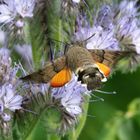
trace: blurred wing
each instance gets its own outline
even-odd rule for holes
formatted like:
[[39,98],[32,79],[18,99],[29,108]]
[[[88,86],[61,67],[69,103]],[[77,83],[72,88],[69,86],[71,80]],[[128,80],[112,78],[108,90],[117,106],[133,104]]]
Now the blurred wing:
[[50,62],[47,64],[46,65],[43,69],[41,69],[38,71],[28,75],[24,77],[22,77],[19,79],[26,81],[32,81],[36,83],[46,83],[50,81],[55,75],[65,68],[66,64],[66,59],[64,55],[63,57],[61,57],[57,59],[52,62]]
[[123,51],[117,51],[103,50],[98,50],[94,49],[96,50],[88,50],[91,54],[93,58],[95,61],[103,64],[109,67],[109,68],[113,68],[115,65],[121,58],[126,56],[129,52]]

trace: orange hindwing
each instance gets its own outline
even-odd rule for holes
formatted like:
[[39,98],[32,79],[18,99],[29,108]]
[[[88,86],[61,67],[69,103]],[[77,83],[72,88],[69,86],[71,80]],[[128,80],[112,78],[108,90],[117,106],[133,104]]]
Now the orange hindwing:
[[102,71],[105,76],[108,77],[111,71],[111,69],[109,67],[102,63],[96,62],[96,63],[101,71]]
[[62,87],[63,86],[71,80],[72,74],[71,70],[69,68],[65,68],[63,69],[59,72],[51,79],[50,84],[52,87]]

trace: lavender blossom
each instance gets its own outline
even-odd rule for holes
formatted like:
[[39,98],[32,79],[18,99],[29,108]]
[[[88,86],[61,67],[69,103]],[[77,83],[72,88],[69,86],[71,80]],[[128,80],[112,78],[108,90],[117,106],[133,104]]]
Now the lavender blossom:
[[[119,4],[114,7],[110,5],[104,5],[100,8],[98,13],[94,20],[94,23],[91,27],[90,24],[85,23],[87,22],[86,18],[83,15],[82,21],[79,15],[77,25],[78,26],[76,31],[74,35],[74,41],[78,41],[80,42],[85,40],[85,44],[87,49],[100,49],[116,51],[131,51],[124,58],[126,64],[125,66],[127,70],[133,70],[139,64],[140,60],[140,55],[139,57],[140,51],[140,26],[138,16],[140,15],[138,9],[139,8],[135,6],[137,1],[130,1],[124,0],[126,1],[123,1]],[[82,24],[81,21],[86,24]]]
[[125,1],[127,0],[120,2],[120,5],[117,5],[117,7],[114,14],[114,33],[116,37],[119,42],[119,45],[122,51],[132,51],[133,53],[133,54],[131,53],[127,55],[126,56],[126,60],[125,58],[126,63],[125,68],[122,68],[126,71],[127,70],[131,70],[131,71],[135,69],[138,65],[140,61],[140,55],[139,57],[140,51],[140,30],[139,19],[138,20],[139,13],[137,5],[136,7],[136,2],[138,1]]
[[16,110],[18,110],[22,108],[21,106],[23,98],[21,95],[16,94],[16,92],[14,88],[11,84],[7,84],[9,85],[3,85],[2,90],[6,90],[1,92],[5,93],[4,94],[3,97],[2,101],[3,100],[4,107],[14,112]]
[[[10,112],[15,112],[15,110],[18,110],[22,108],[21,106],[23,99],[23,97],[17,93],[16,88],[16,87],[18,83],[16,76],[17,70],[16,66],[15,68],[12,68],[11,65],[11,61],[10,54],[9,50],[5,48],[1,48],[0,51],[0,57],[1,61],[0,66],[1,71],[0,76],[1,76],[0,87],[0,115],[4,122],[5,121],[10,121],[11,117],[11,113]],[[8,114],[6,110],[10,111]]]
[[24,23],[24,18],[31,18],[33,16],[33,12],[35,5],[35,0],[4,0],[4,3],[0,5],[0,23],[2,23],[4,25],[8,24],[12,25],[16,25],[19,28],[23,27]]
[[82,110],[80,106],[81,106],[83,99],[84,92],[85,93],[89,92],[88,91],[86,87],[86,85],[83,85],[79,82],[77,82],[77,79],[75,75],[73,73],[73,76],[70,82],[68,83],[64,86],[60,88],[54,88],[52,89],[52,93],[51,93],[54,98],[56,99],[60,99],[61,101],[62,106],[63,106],[70,115],[75,116],[76,116],[82,113]]
[[135,50],[139,55],[140,53],[140,31],[139,22],[137,16],[139,15],[138,10],[136,6],[136,2],[134,1],[129,1],[131,2],[126,1],[122,1],[119,6],[119,9],[116,11],[120,11],[119,12],[116,16],[114,20],[116,21],[115,29],[115,33],[117,38],[120,42],[121,47],[123,47],[123,49],[130,49]]
[[15,2],[14,3],[17,13],[23,17],[23,18],[28,17],[30,18],[33,17],[33,12],[35,5],[35,0],[14,0]]
[[95,19],[95,24],[96,26],[100,26],[105,30],[109,30],[109,31],[113,30],[114,27],[113,22],[113,13],[111,7],[112,6],[107,5],[103,5],[99,10],[99,11],[96,18]]
[[[115,39],[112,32],[111,31],[107,31],[103,30],[104,29],[100,26],[95,27],[97,26],[93,27],[85,28],[84,27],[80,28],[79,31],[78,30],[75,34],[76,41],[82,41],[87,40],[86,43],[86,48],[89,49],[100,49],[115,50],[119,50],[118,42],[117,39]],[[91,39],[88,39],[89,38]]]

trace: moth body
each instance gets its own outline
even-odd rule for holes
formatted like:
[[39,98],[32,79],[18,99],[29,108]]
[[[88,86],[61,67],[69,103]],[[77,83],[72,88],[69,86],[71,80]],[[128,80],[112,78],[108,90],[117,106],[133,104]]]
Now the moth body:
[[44,68],[38,71],[26,76],[21,78],[22,80],[27,81],[32,81],[38,83],[46,83],[50,82],[51,86],[54,87],[59,87],[63,86],[68,82],[70,81],[72,76],[72,72],[74,72],[78,77],[78,81],[81,81],[81,83],[86,84],[88,89],[91,90],[97,89],[101,87],[103,82],[105,82],[111,71],[111,70],[121,57],[125,55],[127,53],[125,52],[116,51],[102,50],[88,50],[81,45],[80,45],[75,44],[70,46],[64,56],[58,58],[50,62],[48,62]]

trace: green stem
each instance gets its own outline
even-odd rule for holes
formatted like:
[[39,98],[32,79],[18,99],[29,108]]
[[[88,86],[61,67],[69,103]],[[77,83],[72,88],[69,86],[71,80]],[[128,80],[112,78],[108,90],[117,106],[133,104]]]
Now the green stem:
[[25,22],[25,24],[24,29],[23,27],[25,37],[24,40],[26,44],[30,44],[31,42],[30,32],[30,28],[28,22]]

